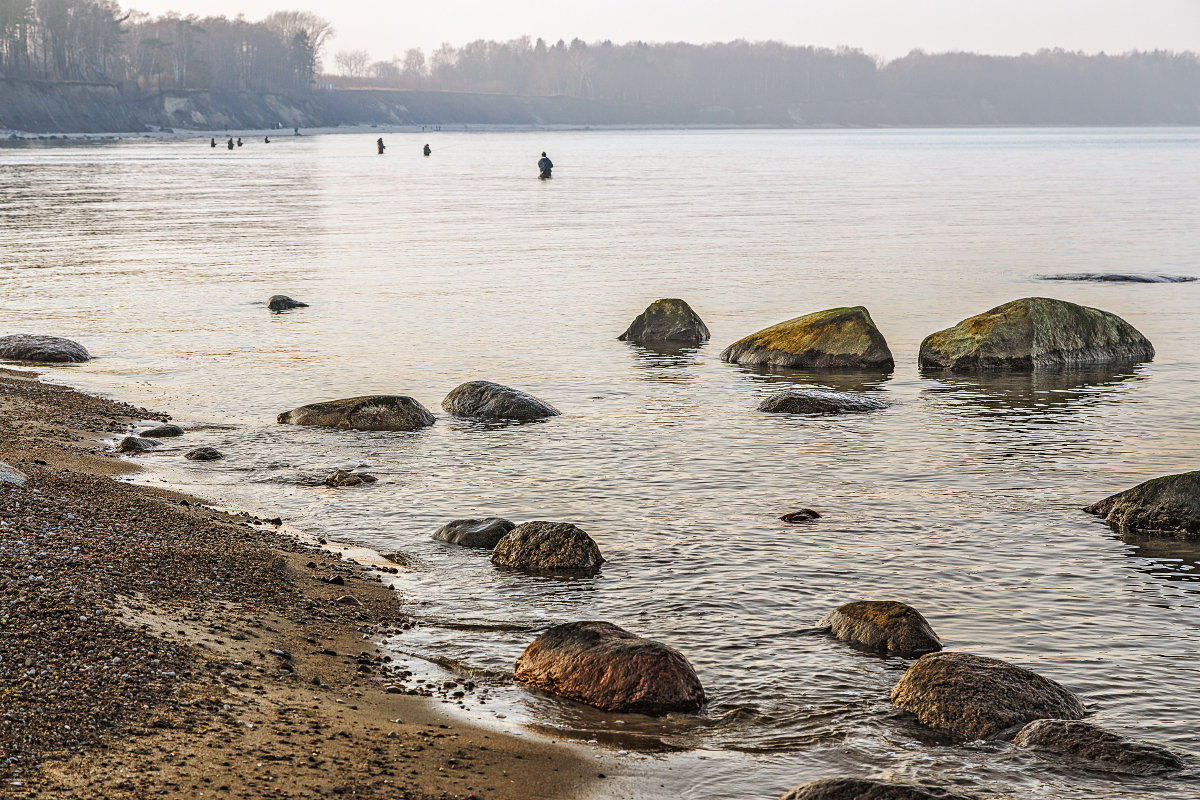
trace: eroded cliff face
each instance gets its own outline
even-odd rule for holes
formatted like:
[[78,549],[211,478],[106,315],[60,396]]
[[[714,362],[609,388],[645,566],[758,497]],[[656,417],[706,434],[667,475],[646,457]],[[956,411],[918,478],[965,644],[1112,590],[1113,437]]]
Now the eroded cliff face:
[[95,83],[49,83],[0,79],[0,129],[47,133],[74,132],[120,132],[145,130],[145,126],[137,118],[128,100],[116,85]]

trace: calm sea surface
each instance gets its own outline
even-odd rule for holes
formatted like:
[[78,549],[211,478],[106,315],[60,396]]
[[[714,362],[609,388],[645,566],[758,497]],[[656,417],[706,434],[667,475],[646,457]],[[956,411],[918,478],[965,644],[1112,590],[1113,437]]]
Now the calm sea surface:
[[[142,460],[203,495],[284,518],[303,530],[416,559],[397,581],[421,626],[388,644],[402,655],[436,660],[488,687],[492,701],[469,712],[600,744],[622,766],[602,797],[769,798],[810,778],[851,775],[930,781],[998,798],[1195,798],[1200,779],[1119,778],[1054,764],[1002,744],[939,745],[887,700],[908,661],[866,654],[806,631],[827,610],[852,599],[902,599],[922,611],[948,647],[1010,660],[1061,682],[1080,695],[1098,724],[1200,755],[1200,544],[1121,538],[1080,507],[1152,476],[1200,468],[1200,285],[1041,282],[1045,273],[1130,272],[1200,276],[1200,129],[755,132],[385,133],[387,156],[374,154],[376,134],[285,137],[228,152],[198,140],[27,145],[0,149],[0,333],[47,332],[81,340],[96,360],[50,371],[51,378],[171,413],[192,432]],[[1013,298],[1053,296],[1120,313],[1157,346],[1155,362],[1119,371],[981,379],[920,377],[915,358],[922,336]],[[659,720],[601,714],[507,685],[514,658],[548,624],[602,618],[678,647],[697,668],[711,700],[702,714]],[[546,423],[488,427],[444,417],[422,433],[340,433],[274,424],[277,413],[309,402],[373,393],[411,394],[433,411],[455,385],[479,378],[524,388],[564,412]],[[763,373],[719,362],[722,347],[766,325],[819,309],[865,304],[897,357],[891,377]],[[431,541],[430,534],[452,517],[571,520],[595,537],[608,561],[596,578],[556,580],[495,572],[484,553]],[[637,313],[658,297],[684,297],[712,329],[712,343],[687,352],[657,353],[615,340]],[[888,411],[840,418],[792,418],[755,412],[765,394],[794,384],[865,389],[891,401]],[[318,484],[331,468],[361,465],[383,479],[374,488],[336,491]],[[184,462],[182,452],[203,443],[229,455],[212,465]],[[801,506],[824,514],[817,524],[789,527],[775,518]],[[285,292],[312,307],[274,316],[263,302]],[[535,161],[547,149],[557,165],[552,182],[536,181]]]

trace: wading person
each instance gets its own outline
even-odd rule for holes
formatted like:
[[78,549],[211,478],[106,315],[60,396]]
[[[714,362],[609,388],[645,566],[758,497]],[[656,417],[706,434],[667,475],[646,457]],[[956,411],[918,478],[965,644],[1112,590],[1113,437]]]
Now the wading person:
[[227,146],[228,150],[233,150],[235,147],[234,141],[232,137],[230,137],[227,142]]
[[377,148],[378,154],[384,154],[385,149],[385,145],[381,136],[377,141]]
[[216,144],[215,137],[211,139],[210,143],[210,147],[215,148],[218,146]]
[[552,177],[551,173],[553,168],[553,164],[545,152],[542,152],[541,157],[538,162],[539,176],[542,180],[548,179]]
[[431,149],[429,144],[425,144],[423,150],[423,154],[427,157],[431,155]]

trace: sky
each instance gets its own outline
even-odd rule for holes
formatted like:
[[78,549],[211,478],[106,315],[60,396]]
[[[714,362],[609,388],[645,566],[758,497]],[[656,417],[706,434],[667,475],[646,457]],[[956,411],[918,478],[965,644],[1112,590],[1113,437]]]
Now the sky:
[[392,0],[121,0],[122,6],[158,15],[170,11],[205,16],[242,14],[254,21],[280,9],[312,11],[332,22],[337,32],[324,55],[327,66],[339,50],[366,49],[375,60],[389,60],[416,46],[429,54],[443,43],[458,45],[477,39],[509,40],[526,34],[533,38],[625,42],[777,40],[796,45],[850,46],[890,60],[916,49],[937,52],[960,50],[991,54],[1017,54],[1048,48],[1114,53],[1158,49],[1200,52],[1200,0],[697,0],[670,2],[658,0]]

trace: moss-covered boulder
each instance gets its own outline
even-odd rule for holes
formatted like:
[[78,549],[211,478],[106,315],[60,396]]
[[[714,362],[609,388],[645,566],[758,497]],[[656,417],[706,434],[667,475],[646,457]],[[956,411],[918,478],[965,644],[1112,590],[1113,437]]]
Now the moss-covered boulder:
[[881,653],[892,653],[904,656],[916,656],[941,650],[942,646],[938,637],[924,617],[917,610],[906,604],[894,601],[857,601],[842,605],[825,615],[818,623],[818,627],[826,629],[840,640],[851,642]]
[[921,370],[963,372],[986,370],[1028,370],[1078,365],[1114,363],[1134,363],[1153,359],[1155,349],[1146,338],[1125,320],[1108,312],[1056,299],[1033,297],[1015,300],[960,322],[953,327],[926,336],[920,347],[918,365]]
[[771,326],[738,341],[726,348],[720,356],[723,361],[745,365],[762,365],[803,369],[876,369],[890,372],[894,367],[894,360],[885,340],[864,306],[831,309],[806,315]]
[[342,430],[379,431],[414,431],[434,424],[435,418],[425,407],[411,397],[394,395],[378,395],[351,398],[306,405],[279,415],[277,421],[282,424],[308,425],[326,427]]
[[797,787],[780,797],[779,800],[968,800],[967,796],[951,793],[941,788],[899,783],[875,779],[842,778],[816,780]]
[[635,318],[627,330],[617,338],[621,341],[655,344],[697,344],[709,340],[710,334],[705,324],[687,303],[680,299],[667,298],[655,301],[642,314]]
[[1200,470],[1153,479],[1088,506],[1085,511],[1104,517],[1112,525],[1120,530],[1135,533],[1178,535],[1190,538],[1200,538]]
[[1168,748],[1152,743],[1132,740],[1093,724],[1075,720],[1041,719],[1030,723],[1020,730],[1013,741],[1016,746],[1033,750],[1059,760],[1064,757],[1081,761],[1094,768],[1132,774],[1151,774],[1177,771],[1185,766],[1183,760]]

